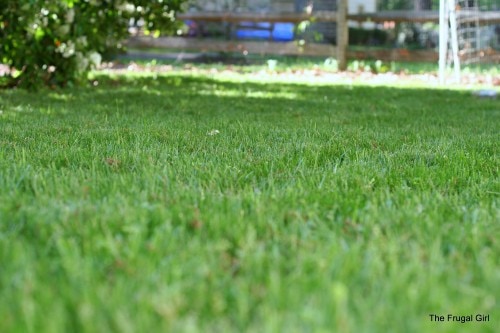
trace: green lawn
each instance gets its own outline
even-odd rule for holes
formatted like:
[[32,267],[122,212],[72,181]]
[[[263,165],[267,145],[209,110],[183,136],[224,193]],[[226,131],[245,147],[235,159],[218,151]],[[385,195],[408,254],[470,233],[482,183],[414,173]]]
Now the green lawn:
[[[169,65],[174,69],[182,69],[187,65],[202,69],[213,69],[224,70],[229,68],[242,73],[252,73],[269,67],[268,61],[272,59],[276,61],[275,70],[280,72],[310,69],[317,69],[335,73],[337,67],[335,59],[322,57],[298,56],[260,55],[250,54],[245,56],[240,53],[213,52],[209,53],[183,53],[179,55],[178,51],[161,49],[148,48],[147,50],[131,49],[132,55],[121,55],[117,60],[126,64],[130,61],[146,66]],[[428,62],[409,62],[379,61],[373,59],[369,60],[348,60],[348,72],[363,71],[385,73],[389,71],[394,73],[421,74],[438,73],[438,63]],[[497,64],[482,63],[472,65],[462,64],[462,75],[474,74],[487,75],[494,77],[500,76],[500,70]],[[194,63],[192,58],[196,54],[198,58]],[[171,54],[166,58],[165,54]],[[450,74],[453,69],[449,68]],[[173,58],[174,53],[177,57]]]
[[[468,91],[374,86],[312,85],[223,81],[206,77],[180,76],[120,78],[99,77],[99,86],[56,92],[0,91],[0,332],[344,332],[496,332],[500,322],[499,153],[500,101],[474,98]],[[490,314],[490,322],[455,323],[430,321],[429,314],[452,315]]]

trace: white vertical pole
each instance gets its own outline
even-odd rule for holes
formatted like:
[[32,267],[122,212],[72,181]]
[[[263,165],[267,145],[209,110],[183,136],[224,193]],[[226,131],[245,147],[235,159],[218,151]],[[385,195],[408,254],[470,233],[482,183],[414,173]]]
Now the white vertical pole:
[[439,11],[439,82],[442,86],[445,82],[445,78],[446,62],[448,46],[448,19],[447,0],[440,0]]
[[450,13],[449,11],[451,35],[451,41],[453,56],[455,79],[460,84],[460,67],[459,50],[458,43],[457,24],[456,15],[455,0],[448,0]]

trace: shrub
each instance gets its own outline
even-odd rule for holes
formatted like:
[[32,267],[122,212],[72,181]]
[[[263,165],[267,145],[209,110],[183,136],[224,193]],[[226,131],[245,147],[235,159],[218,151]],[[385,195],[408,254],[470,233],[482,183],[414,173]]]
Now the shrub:
[[184,0],[18,0],[0,0],[0,62],[11,68],[8,78],[8,85],[32,88],[42,85],[63,86],[79,83],[86,79],[88,71],[99,64],[103,57],[109,57],[124,48],[123,41],[127,38],[129,25],[139,22],[143,23],[146,31],[154,31],[156,36],[161,32],[171,32],[175,27],[175,13],[179,11]]
[[386,45],[389,41],[389,37],[388,32],[380,29],[368,29],[349,27],[349,45],[368,45],[372,46],[377,45]]

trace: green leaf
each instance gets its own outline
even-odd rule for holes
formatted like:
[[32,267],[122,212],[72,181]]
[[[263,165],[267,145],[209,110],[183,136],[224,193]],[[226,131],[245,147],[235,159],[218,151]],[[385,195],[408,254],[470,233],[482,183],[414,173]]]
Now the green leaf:
[[35,32],[34,37],[36,41],[40,41],[45,35],[45,31],[41,28],[39,28],[41,27],[37,28]]

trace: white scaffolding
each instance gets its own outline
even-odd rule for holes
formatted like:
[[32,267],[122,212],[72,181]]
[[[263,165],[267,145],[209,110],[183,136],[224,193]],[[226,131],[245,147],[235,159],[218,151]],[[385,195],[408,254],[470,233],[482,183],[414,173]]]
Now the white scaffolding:
[[460,82],[460,61],[458,47],[457,21],[456,18],[456,4],[455,0],[440,0],[440,17],[439,26],[440,30],[439,43],[439,78],[440,84],[444,84],[447,65],[449,47],[451,44],[451,48],[455,78],[456,82]]
[[440,0],[439,35],[439,80],[442,85],[446,80],[446,71],[449,65],[453,65],[455,82],[460,83],[461,64],[468,64],[480,62],[480,42],[479,11],[478,0]]

